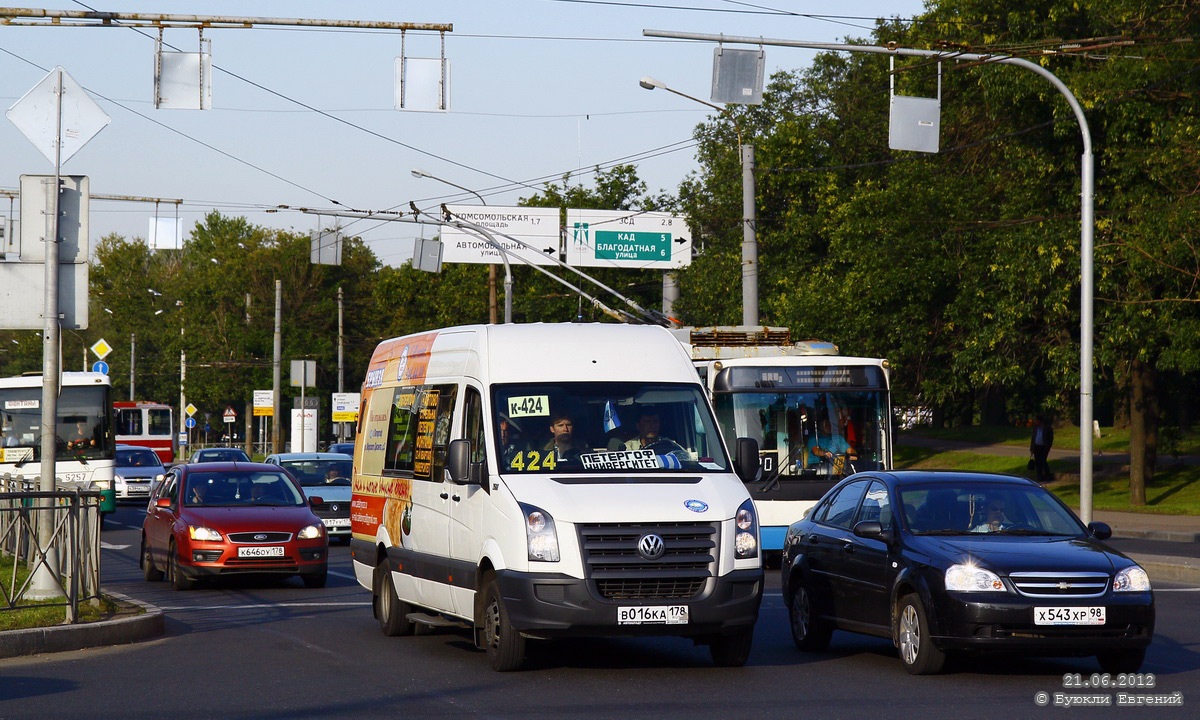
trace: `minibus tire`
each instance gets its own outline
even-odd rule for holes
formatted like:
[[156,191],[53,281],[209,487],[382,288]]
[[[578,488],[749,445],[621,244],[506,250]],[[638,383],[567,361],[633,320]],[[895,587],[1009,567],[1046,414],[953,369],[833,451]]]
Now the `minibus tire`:
[[753,639],[753,625],[730,634],[714,636],[709,646],[714,665],[721,667],[741,667],[747,662],[751,650]]
[[508,613],[502,600],[496,580],[493,575],[486,580],[482,612],[483,643],[491,668],[498,672],[507,672],[520,669],[524,661],[525,653],[525,638],[511,627]]
[[413,634],[414,624],[406,617],[412,610],[410,606],[399,599],[392,580],[391,575],[384,563],[375,567],[373,582],[373,599],[375,614],[384,635],[389,637],[409,635]]

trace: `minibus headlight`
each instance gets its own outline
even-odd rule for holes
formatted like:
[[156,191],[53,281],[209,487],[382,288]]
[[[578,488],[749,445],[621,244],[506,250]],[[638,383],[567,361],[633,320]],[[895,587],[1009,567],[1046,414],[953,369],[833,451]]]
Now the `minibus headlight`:
[[528,559],[532,561],[549,562],[558,562],[560,558],[557,535],[553,519],[546,511],[531,505],[519,503],[522,514],[524,518],[527,535]]
[[735,516],[736,533],[734,538],[735,558],[740,559],[754,558],[758,556],[757,533],[757,518],[754,505],[752,500],[747,499],[739,508]]

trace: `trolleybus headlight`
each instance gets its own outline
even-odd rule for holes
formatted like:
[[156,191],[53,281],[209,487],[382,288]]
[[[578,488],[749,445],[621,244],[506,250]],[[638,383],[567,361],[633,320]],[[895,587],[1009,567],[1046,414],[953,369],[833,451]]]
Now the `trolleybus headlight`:
[[736,533],[734,540],[736,559],[744,559],[758,557],[757,523],[755,509],[752,500],[747,499],[739,508],[735,516]]
[[553,519],[546,511],[531,505],[519,503],[525,522],[527,534],[528,559],[533,561],[552,562],[558,562],[560,558],[557,535]]

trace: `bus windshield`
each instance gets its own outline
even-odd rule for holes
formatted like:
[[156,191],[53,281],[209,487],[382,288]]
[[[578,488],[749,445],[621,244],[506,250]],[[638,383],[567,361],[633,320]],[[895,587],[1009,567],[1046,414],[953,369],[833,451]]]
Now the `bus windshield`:
[[[109,387],[97,386],[62,386],[57,408],[56,460],[71,461],[114,458],[114,447],[110,416]],[[17,388],[0,388],[0,411],[2,415],[2,443],[5,448],[5,460],[18,456],[22,448],[30,449],[23,460],[40,460],[41,450],[40,424],[41,418],[41,387],[21,387]]]
[[697,385],[630,382],[588,382],[500,385],[493,388],[493,430],[502,472],[521,473],[590,473],[598,472],[647,473],[677,471],[726,471],[730,466],[701,388]]
[[885,468],[887,463],[885,442],[888,418],[886,390],[811,392],[796,390],[787,390],[779,392],[743,391],[719,392],[714,395],[714,406],[720,422],[731,436],[755,438],[760,444],[764,480],[779,479],[831,479],[859,471]]

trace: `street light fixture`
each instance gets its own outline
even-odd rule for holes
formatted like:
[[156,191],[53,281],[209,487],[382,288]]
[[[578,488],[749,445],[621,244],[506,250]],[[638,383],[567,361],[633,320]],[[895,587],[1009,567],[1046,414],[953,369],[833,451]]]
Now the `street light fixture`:
[[661,89],[715,109],[728,117],[737,132],[740,158],[742,169],[743,205],[742,280],[742,326],[752,327],[759,325],[758,280],[758,259],[756,233],[756,218],[754,166],[754,145],[743,143],[740,125],[728,109],[703,100],[674,89],[652,77],[647,76],[640,79],[639,85],[648,90]]
[[[489,262],[488,269],[489,323],[497,324],[496,265]],[[484,206],[488,204],[478,192],[436,176],[415,167],[410,173],[416,178],[422,179],[426,178],[435,180],[475,195]],[[501,257],[505,259],[506,271],[506,288],[511,288],[511,277],[508,270],[507,263],[503,250],[501,250]]]

